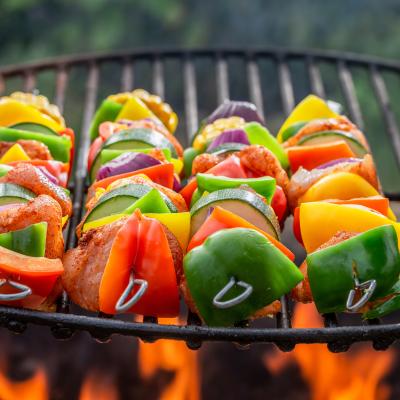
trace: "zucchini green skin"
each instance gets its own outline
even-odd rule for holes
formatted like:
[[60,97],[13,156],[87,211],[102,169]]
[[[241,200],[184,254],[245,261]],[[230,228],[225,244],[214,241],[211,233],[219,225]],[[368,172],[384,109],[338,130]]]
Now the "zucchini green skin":
[[23,229],[13,231],[0,234],[0,246],[24,255],[34,257],[45,257],[47,226],[47,222],[41,222],[29,226]]
[[[135,202],[143,197],[153,190],[153,188],[144,184],[127,184],[129,185],[122,186],[110,191],[102,196],[85,219],[85,223],[99,219],[107,216],[124,212],[129,208],[134,205]],[[167,196],[160,192],[159,193],[160,195],[170,211],[171,212],[178,212],[175,206]],[[151,212],[157,212],[156,210]]]
[[70,139],[65,136],[56,135],[52,135],[9,128],[0,127],[0,141],[15,142],[20,139],[29,140],[34,140],[42,143],[47,146],[50,152],[54,159],[66,163],[70,161],[70,152],[72,144]]
[[27,131],[40,133],[52,135],[58,135],[58,133],[48,127],[44,125],[29,122],[19,123],[9,127],[14,129]]
[[16,184],[10,183],[0,183],[0,205],[3,205],[15,203],[25,203],[31,200],[36,197],[36,194],[29,190],[23,187]]
[[[240,321],[247,319],[257,311],[281,297],[295,287],[304,278],[297,266],[260,233],[252,229],[234,228],[219,231],[208,237],[203,245],[196,247],[184,257],[184,270],[188,288],[202,319],[210,326],[231,326]],[[245,300],[234,306],[223,309],[218,308],[213,305],[213,299],[227,284],[232,277],[237,281],[242,281],[252,286],[252,293]],[[224,301],[240,295],[244,289],[236,285],[223,297]]]
[[392,225],[385,225],[367,231],[337,244],[314,252],[307,256],[308,276],[314,301],[320,313],[341,312],[346,311],[346,303],[349,293],[354,287],[355,275],[360,283],[373,279],[377,282],[377,286],[370,300],[373,301],[387,296],[397,281],[400,273],[400,256],[396,231]]
[[299,140],[298,144],[299,146],[304,145],[311,145],[309,142],[324,138],[335,137],[335,139],[341,139],[345,141],[349,145],[351,149],[357,157],[361,158],[369,152],[351,133],[342,131],[337,131],[331,130],[333,131],[322,131],[311,134],[304,137]]

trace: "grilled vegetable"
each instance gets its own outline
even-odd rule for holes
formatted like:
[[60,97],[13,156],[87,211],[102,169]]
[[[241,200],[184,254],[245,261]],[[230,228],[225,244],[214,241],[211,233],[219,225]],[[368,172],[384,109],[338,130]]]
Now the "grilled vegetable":
[[47,222],[41,222],[29,226],[23,229],[8,232],[0,234],[0,247],[3,247],[18,253],[33,257],[44,257],[45,253],[46,244],[47,226]]
[[287,169],[289,165],[288,158],[282,146],[277,140],[265,127],[260,124],[256,122],[252,122],[245,125],[244,129],[247,135],[250,144],[255,145],[261,145],[265,147],[271,151],[278,159],[284,169]]
[[387,225],[372,229],[332,246],[313,252],[307,256],[308,276],[314,301],[320,313],[341,312],[347,309],[346,304],[350,291],[362,283],[374,281],[376,285],[368,301],[373,301],[387,296],[398,279],[400,272],[400,258],[397,234],[393,226]]
[[29,140],[35,140],[44,144],[47,146],[54,159],[64,162],[70,162],[70,153],[72,145],[70,138],[66,136],[55,136],[39,133],[0,127],[0,141],[14,142],[20,139]]
[[15,184],[9,183],[0,183],[0,205],[12,204],[17,203],[25,203],[37,196],[29,190],[21,186]]
[[196,177],[198,189],[201,192],[212,192],[223,189],[230,189],[245,186],[249,187],[262,196],[270,203],[275,191],[276,185],[275,179],[271,177],[251,178],[242,179],[238,178],[232,178],[221,176],[216,176],[209,174],[197,174]]
[[125,223],[119,230],[113,242],[109,256],[101,280],[99,291],[99,307],[101,311],[110,314],[116,314],[116,304],[128,284],[132,271],[136,279],[147,281],[147,289],[144,294],[133,307],[127,311],[157,317],[170,317],[177,316],[179,311],[179,295],[174,261],[165,232],[160,222],[154,219],[145,217],[136,212]]
[[219,206],[236,214],[266,232],[270,234],[277,239],[280,237],[278,221],[272,208],[266,204],[260,196],[252,192],[242,189],[225,189],[216,191],[198,200],[190,211],[192,216],[191,227],[191,237],[199,229],[207,217],[210,208]]
[[302,280],[302,275],[296,266],[262,234],[252,229],[236,228],[219,231],[211,235],[202,245],[195,248],[184,257],[184,270],[188,289],[201,318],[210,326],[229,326],[248,318],[258,310],[278,299],[284,294],[290,291],[296,284]]

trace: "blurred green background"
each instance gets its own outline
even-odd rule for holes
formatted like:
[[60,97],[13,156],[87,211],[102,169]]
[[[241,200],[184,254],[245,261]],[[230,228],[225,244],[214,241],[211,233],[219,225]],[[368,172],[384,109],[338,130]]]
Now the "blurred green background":
[[[65,54],[128,49],[148,48],[225,46],[242,47],[281,46],[291,48],[306,48],[331,49],[369,54],[394,59],[398,57],[400,45],[400,2],[396,0],[345,0],[327,1],[293,0],[288,1],[260,0],[201,1],[197,0],[19,0],[0,0],[0,66],[29,61]],[[399,173],[380,110],[375,98],[368,71],[353,68],[354,82],[365,122],[365,130],[371,144],[386,191],[400,190]],[[267,124],[275,133],[284,119],[276,71],[272,64],[259,63]],[[70,72],[69,87],[65,111],[69,124],[80,132],[85,79],[84,71],[77,69]],[[215,82],[210,71],[214,71],[212,63],[201,62],[196,65],[198,88],[199,118],[204,117],[216,107]],[[177,63],[165,61],[166,97],[182,117],[184,112],[181,72]],[[230,94],[233,99],[248,99],[248,90],[244,66],[234,60],[229,60]],[[321,63],[320,66],[328,98],[344,103],[343,94],[339,84],[335,65]],[[120,69],[115,65],[103,65],[101,73],[101,85],[97,100],[120,89]],[[310,91],[307,74],[304,65],[293,60],[290,64],[296,103]],[[396,115],[400,116],[400,80],[397,74],[385,72],[384,76]],[[150,67],[147,63],[135,63],[134,86],[152,90]],[[52,98],[54,91],[54,75],[45,72],[39,75],[37,85],[41,92]],[[7,92],[21,88],[22,82],[13,78],[6,86]],[[179,137],[187,144],[183,133],[184,123],[182,119]]]

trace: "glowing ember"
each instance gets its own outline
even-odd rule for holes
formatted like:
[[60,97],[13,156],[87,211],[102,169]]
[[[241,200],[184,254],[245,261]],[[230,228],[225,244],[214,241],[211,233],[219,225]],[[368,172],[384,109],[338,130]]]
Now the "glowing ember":
[[49,400],[47,376],[43,368],[39,368],[32,377],[24,381],[15,382],[9,379],[2,373],[0,373],[0,400]]
[[115,383],[110,375],[105,375],[101,373],[90,372],[85,379],[82,385],[79,400],[118,400],[119,398]]
[[[175,374],[170,384],[165,388],[160,397],[160,400],[199,400],[200,396],[200,381],[197,355],[196,351],[189,350],[184,342],[165,340],[160,340],[152,344],[140,342],[139,347],[139,365],[140,373],[143,379],[148,380],[152,378],[159,370],[164,370]],[[180,322],[175,319],[160,319],[158,323],[165,324],[176,324]]]
[[[380,383],[382,379],[387,373],[394,361],[394,352],[391,348],[387,351],[378,353],[371,348],[363,346],[345,353],[336,354],[329,352],[326,345],[317,344],[313,345],[297,345],[293,353],[282,353],[278,352],[267,354],[264,358],[264,362],[269,371],[274,374],[278,374],[290,363],[295,362],[299,366],[303,378],[310,388],[311,400],[386,400],[390,394],[390,388]],[[322,321],[313,304],[308,305],[298,304],[296,307],[292,326],[299,328],[308,327],[322,327]]]

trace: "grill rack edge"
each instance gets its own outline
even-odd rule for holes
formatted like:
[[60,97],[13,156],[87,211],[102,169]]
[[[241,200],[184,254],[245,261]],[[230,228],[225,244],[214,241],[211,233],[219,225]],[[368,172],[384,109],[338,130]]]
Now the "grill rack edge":
[[[254,49],[203,49],[191,50],[169,49],[139,50],[63,57],[20,65],[0,67],[0,94],[5,91],[7,77],[22,76],[24,90],[31,91],[35,88],[37,73],[46,70],[56,71],[55,97],[54,101],[62,111],[64,106],[70,67],[85,65],[87,72],[81,132],[88,132],[90,121],[95,111],[99,84],[99,67],[104,62],[115,61],[121,64],[121,90],[130,90],[133,82],[132,70],[134,61],[142,59],[150,61],[153,73],[153,91],[163,97],[165,85],[163,73],[163,62],[168,56],[182,61],[184,110],[186,139],[190,140],[198,125],[196,74],[193,59],[201,57],[211,57],[215,64],[218,103],[229,96],[228,70],[226,61],[228,57],[237,57],[245,60],[250,99],[263,113],[263,101],[260,85],[260,78],[257,61],[265,57],[273,59],[277,68],[280,95],[284,114],[288,115],[294,104],[294,91],[288,61],[292,59],[302,59],[306,62],[311,91],[325,98],[324,86],[317,62],[325,61],[336,65],[339,81],[350,117],[360,126],[364,125],[349,66],[361,66],[368,70],[371,81],[394,152],[397,164],[400,165],[400,134],[395,115],[391,108],[389,94],[381,72],[386,70],[400,73],[400,62],[347,53],[312,50],[293,50],[278,48]],[[200,326],[200,321],[189,312],[185,326],[158,324],[156,319],[144,316],[144,322],[129,322],[104,316],[88,316],[69,313],[68,300],[64,294],[59,302],[57,312],[49,313],[0,306],[0,325],[15,333],[23,333],[29,323],[48,326],[56,339],[69,339],[76,331],[87,331],[98,341],[107,342],[113,333],[138,337],[145,341],[151,342],[162,338],[185,341],[190,349],[198,349],[204,341],[229,341],[245,346],[251,343],[274,343],[283,351],[290,351],[299,343],[326,343],[331,352],[347,351],[354,342],[371,341],[375,350],[384,350],[400,337],[400,324],[381,324],[376,319],[365,325],[351,326],[339,326],[335,314],[324,315],[325,328],[291,328],[290,308],[286,297],[282,298],[282,311],[276,318],[276,328],[251,328],[247,327],[217,328]],[[66,246],[71,249],[75,244],[75,228],[82,215],[82,206],[86,188],[86,157],[90,142],[88,135],[82,134],[76,147],[79,151],[75,159],[75,172],[73,178],[73,214],[66,235]],[[400,201],[400,193],[387,193],[392,201]]]

